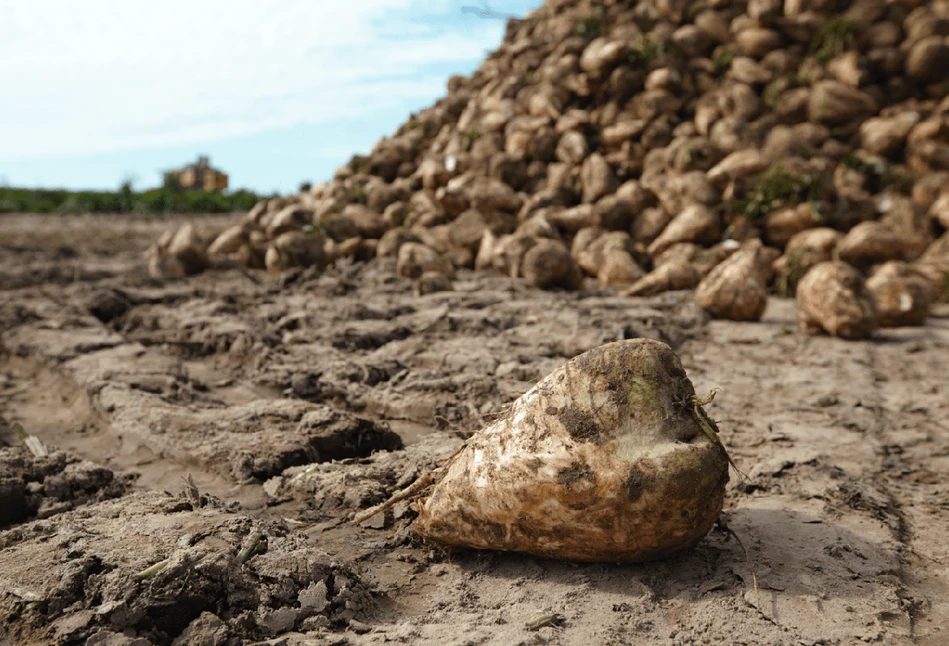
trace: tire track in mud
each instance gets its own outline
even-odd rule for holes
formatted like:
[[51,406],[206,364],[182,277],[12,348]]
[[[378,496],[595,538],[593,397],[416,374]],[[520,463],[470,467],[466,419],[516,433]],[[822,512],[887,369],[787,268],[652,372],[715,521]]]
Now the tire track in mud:
[[[864,483],[873,480],[879,458],[867,428],[875,423],[865,408],[874,381],[865,346],[828,338],[808,338],[797,332],[793,303],[772,299],[764,322],[746,325],[711,322],[706,340],[687,343],[683,351],[698,393],[721,388],[707,412],[719,422],[724,441],[748,479],[733,478],[726,503],[728,523],[743,538],[758,573],[759,594],[747,589],[743,598],[788,635],[806,644],[823,639],[840,644],[882,639],[890,643],[912,643],[911,625],[901,606],[902,583],[892,575],[900,570],[900,545],[889,528],[889,518],[875,515],[878,492],[865,492]],[[868,502],[869,510],[853,509],[847,491]],[[750,572],[739,566],[746,587],[751,588]]]
[[949,411],[946,363],[949,355],[949,310],[942,308],[941,315],[931,318],[925,328],[890,330],[880,335],[882,341],[870,347],[871,364],[874,369],[882,421],[879,437],[881,448],[880,478],[899,519],[897,531],[903,544],[901,578],[906,589],[904,602],[913,622],[914,634],[920,644],[935,646],[949,640],[949,551],[945,541],[945,524],[937,520],[949,510],[949,497],[944,474],[949,471]]
[[[920,546],[931,552],[938,544],[939,509],[931,505],[915,512],[906,502],[920,496],[918,483],[908,481],[926,464],[915,459],[923,454],[945,452],[947,435],[920,429],[920,410],[928,410],[931,427],[934,409],[946,410],[940,395],[945,373],[937,367],[949,358],[949,329],[937,320],[924,328],[883,331],[873,342],[855,343],[825,337],[805,338],[795,331],[793,304],[773,300],[765,323],[742,327],[715,322],[710,325],[709,344],[689,343],[685,351],[708,370],[696,379],[696,389],[718,387],[723,389],[708,410],[713,417],[724,416],[723,438],[751,480],[735,484],[729,505],[733,526],[755,536],[764,528],[741,520],[762,493],[781,495],[786,501],[786,511],[799,511],[818,501],[814,520],[839,532],[832,544],[810,545],[836,560],[858,553],[865,564],[878,560],[881,567],[864,571],[846,565],[878,590],[863,599],[864,610],[873,615],[881,638],[888,643],[940,644],[948,637],[939,630],[945,623],[946,563],[919,557]],[[773,564],[766,544],[752,548],[752,556]],[[849,528],[861,528],[854,534],[870,541],[863,548],[841,532]],[[831,596],[847,592],[848,584],[829,580]],[[932,365],[915,365],[910,357],[923,352]],[[862,608],[849,604],[858,616]],[[785,578],[794,574],[785,566]]]

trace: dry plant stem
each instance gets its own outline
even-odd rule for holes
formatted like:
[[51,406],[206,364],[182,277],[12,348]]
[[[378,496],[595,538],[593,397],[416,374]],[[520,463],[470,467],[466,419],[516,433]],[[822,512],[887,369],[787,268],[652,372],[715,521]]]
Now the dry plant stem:
[[192,474],[189,473],[188,477],[181,476],[182,480],[185,482],[186,488],[184,493],[188,498],[194,507],[198,507],[200,502],[200,492],[194,481]]
[[561,627],[565,620],[564,616],[558,613],[540,616],[526,623],[525,626],[528,630],[536,631],[544,627]]
[[444,469],[449,466],[456,456],[460,454],[465,445],[463,445],[447,458],[443,464],[430,472],[419,477],[416,481],[401,491],[394,494],[388,500],[357,515],[352,519],[351,524],[357,525],[390,508],[397,503],[410,497],[415,496],[427,487],[436,483],[439,476]]
[[694,395],[692,401],[694,414],[697,421],[710,440],[721,447],[729,464],[733,467],[743,480],[748,478],[737,466],[728,453],[717,434],[711,427],[706,420],[700,408],[700,407],[711,403],[714,399],[716,391],[712,391],[707,397],[701,400]]
[[18,423],[14,423],[14,430],[18,436],[35,458],[46,458],[49,454],[48,450],[39,438],[26,432],[22,425]]
[[141,571],[136,574],[135,577],[140,580],[145,580],[154,577],[166,567],[169,563],[171,559],[164,559]]
[[267,548],[267,541],[260,532],[253,532],[248,538],[237,556],[237,563],[243,564],[250,560],[254,555],[265,552]]
[[755,601],[757,609],[764,614],[761,609],[759,590],[755,567],[751,561],[749,552],[737,534],[720,518],[718,524],[725,532],[735,539],[743,551],[748,565],[751,571],[754,591],[755,595]]
[[427,487],[435,483],[437,474],[441,471],[443,467],[441,467],[421,476],[411,485],[399,492],[395,494],[386,501],[359,514],[354,517],[351,522],[353,525],[357,525],[392,507],[397,503],[407,498],[415,496]]

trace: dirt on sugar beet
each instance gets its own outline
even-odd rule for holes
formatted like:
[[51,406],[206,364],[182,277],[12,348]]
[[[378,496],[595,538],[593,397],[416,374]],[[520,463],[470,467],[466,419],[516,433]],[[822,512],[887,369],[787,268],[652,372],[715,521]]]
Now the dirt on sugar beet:
[[[384,261],[293,273],[278,280],[256,272],[221,270],[182,280],[154,280],[143,269],[142,251],[170,222],[157,218],[0,216],[0,494],[6,526],[0,530],[0,643],[21,644],[515,644],[849,644],[861,642],[938,645],[949,641],[949,551],[943,539],[949,508],[944,475],[949,469],[949,408],[944,366],[949,358],[949,311],[941,309],[923,327],[888,330],[869,343],[805,337],[797,331],[792,302],[771,298],[762,323],[709,322],[686,291],[641,300],[598,288],[575,293],[530,290],[517,280],[471,273],[459,275],[454,291],[421,296]],[[444,554],[414,540],[408,528],[414,514],[404,502],[355,528],[347,522],[355,511],[377,504],[441,462],[509,403],[570,357],[608,341],[641,336],[673,344],[698,393],[721,389],[707,409],[746,479],[731,477],[723,516],[749,553],[724,531],[714,530],[696,548],[659,562],[640,565],[570,564],[513,554],[465,551]],[[12,430],[16,422],[45,442],[51,457],[33,459]]]

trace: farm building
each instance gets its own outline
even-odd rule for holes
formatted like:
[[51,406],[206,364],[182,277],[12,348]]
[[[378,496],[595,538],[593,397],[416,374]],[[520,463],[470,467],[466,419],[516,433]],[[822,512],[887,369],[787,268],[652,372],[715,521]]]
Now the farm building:
[[167,174],[175,176],[183,189],[200,190],[207,192],[220,192],[228,187],[228,174],[211,167],[209,158],[205,156],[200,156],[197,161],[178,170],[171,171]]

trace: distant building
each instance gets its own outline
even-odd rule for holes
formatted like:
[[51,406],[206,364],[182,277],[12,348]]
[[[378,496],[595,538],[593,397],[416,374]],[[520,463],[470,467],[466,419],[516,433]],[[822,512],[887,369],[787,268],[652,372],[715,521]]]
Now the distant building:
[[206,192],[220,192],[228,187],[228,175],[210,166],[209,158],[201,155],[195,163],[190,164],[179,170],[170,171],[168,175],[174,176],[183,189],[192,190],[200,190]]

